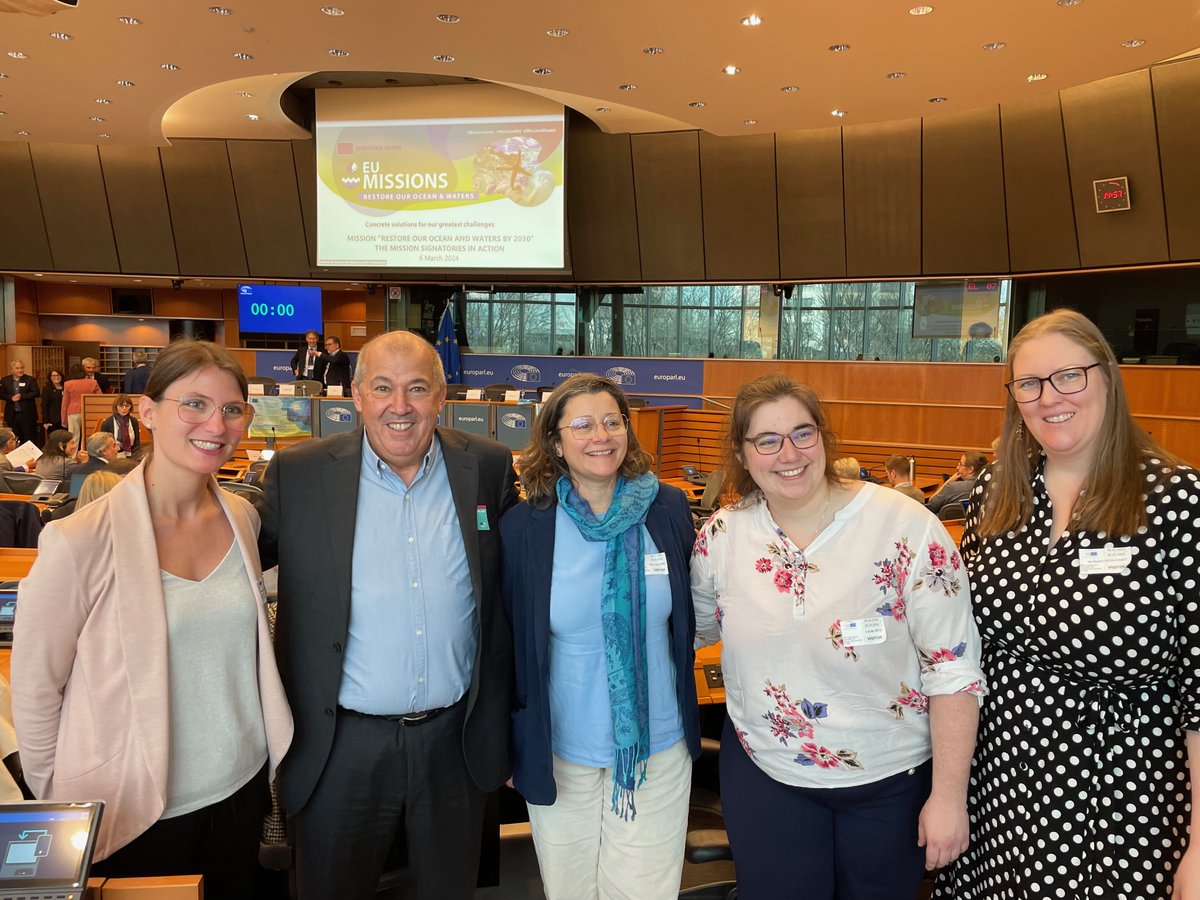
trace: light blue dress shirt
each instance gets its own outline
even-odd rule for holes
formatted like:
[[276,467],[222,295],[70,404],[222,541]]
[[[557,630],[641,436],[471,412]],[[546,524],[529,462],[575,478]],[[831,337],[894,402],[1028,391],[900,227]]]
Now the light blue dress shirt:
[[352,562],[350,619],[338,703],[345,708],[378,715],[407,714],[454,705],[468,690],[478,645],[478,618],[461,529],[437,435],[410,487],[372,450],[364,433]]
[[[606,544],[586,541],[560,505],[556,514],[550,610],[550,668],[549,687],[553,753],[579,765],[607,768],[614,764],[613,736],[604,651],[600,596]],[[650,741],[652,754],[671,747],[683,738],[682,718],[678,706],[669,625],[672,606],[668,574],[646,575],[646,629]],[[652,554],[659,552],[649,533],[643,525],[644,553]]]

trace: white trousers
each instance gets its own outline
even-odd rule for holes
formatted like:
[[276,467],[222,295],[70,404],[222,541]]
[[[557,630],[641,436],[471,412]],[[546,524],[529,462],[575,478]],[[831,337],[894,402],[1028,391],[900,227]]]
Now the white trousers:
[[646,780],[635,790],[636,817],[627,822],[611,811],[612,769],[582,766],[554,756],[553,772],[557,788],[557,801],[551,806],[529,805],[530,825],[547,900],[676,900],[680,887],[690,793],[692,762],[684,739],[649,758]]

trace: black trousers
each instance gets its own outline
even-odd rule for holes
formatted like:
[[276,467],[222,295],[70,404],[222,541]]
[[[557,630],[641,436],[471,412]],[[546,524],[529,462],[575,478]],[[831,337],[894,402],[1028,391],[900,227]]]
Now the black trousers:
[[21,410],[15,410],[13,402],[8,404],[6,418],[8,425],[14,432],[19,444],[29,441],[39,444],[40,432],[37,421],[36,400],[22,400],[21,405]]
[[105,878],[200,874],[204,876],[204,896],[213,900],[255,900],[259,845],[263,820],[270,803],[266,765],[247,784],[225,799],[194,812],[159,821],[129,844],[92,866],[92,875]]
[[470,778],[462,751],[462,730],[466,705],[465,699],[431,721],[411,726],[381,718],[362,716],[339,710],[334,741],[323,773],[305,808],[290,818],[296,849],[296,875],[299,900],[369,900],[374,897],[391,846],[403,824],[407,844],[408,866],[419,900],[468,900],[475,895],[485,798]]

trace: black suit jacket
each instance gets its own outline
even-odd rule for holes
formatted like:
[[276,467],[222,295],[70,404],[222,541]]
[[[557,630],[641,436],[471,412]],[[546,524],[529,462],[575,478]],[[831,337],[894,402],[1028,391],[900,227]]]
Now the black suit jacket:
[[307,343],[292,356],[291,367],[296,378],[301,379],[309,378],[313,380],[322,381],[325,354],[319,345],[316,349],[316,358],[314,362],[314,370],[311,376],[307,375],[304,370],[305,360],[308,348]]
[[[257,503],[262,522],[259,540],[264,569],[279,563],[278,611],[275,636],[277,658],[295,721],[295,737],[279,772],[280,801],[287,811],[303,809],[324,769],[334,735],[350,609],[351,573],[363,429],[323,439],[306,441],[283,450],[270,463],[263,481],[264,497]],[[519,499],[510,451],[496,441],[438,427],[446,468],[462,532],[479,617],[480,639],[469,691],[462,739],[464,756],[473,781],[483,791],[496,790],[510,773],[509,728],[512,670],[511,632],[500,599],[500,516]],[[488,530],[477,528],[477,509],[486,509]],[[323,527],[313,528],[313,511],[319,511]]]
[[[24,386],[18,388],[18,380],[11,374],[0,379],[0,394],[3,398],[5,403],[5,418],[10,423],[19,418],[33,422],[37,422],[37,408],[34,400],[41,394],[36,379],[28,373],[19,379],[19,383]],[[17,402],[13,401],[12,396],[20,394],[20,410],[16,409]]]
[[328,385],[340,384],[343,389],[344,396],[349,397],[351,390],[351,369],[349,356],[344,351],[340,350],[333,354],[323,354],[321,359],[323,363],[321,380],[323,384]]

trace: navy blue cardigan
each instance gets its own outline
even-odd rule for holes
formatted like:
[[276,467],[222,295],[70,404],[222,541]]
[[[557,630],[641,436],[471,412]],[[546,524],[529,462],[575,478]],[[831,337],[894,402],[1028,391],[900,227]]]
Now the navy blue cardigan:
[[[525,502],[508,510],[500,522],[503,567],[502,597],[512,625],[516,679],[512,716],[512,744],[515,786],[528,802],[540,805],[554,804],[557,794],[553,777],[549,691],[550,594],[557,505],[540,510]],[[671,644],[676,676],[676,691],[686,743],[693,759],[699,757],[699,728],[693,650],[695,622],[690,589],[689,562],[695,534],[687,501],[680,489],[663,484],[647,512],[646,526],[658,549],[666,555],[672,600]]]

